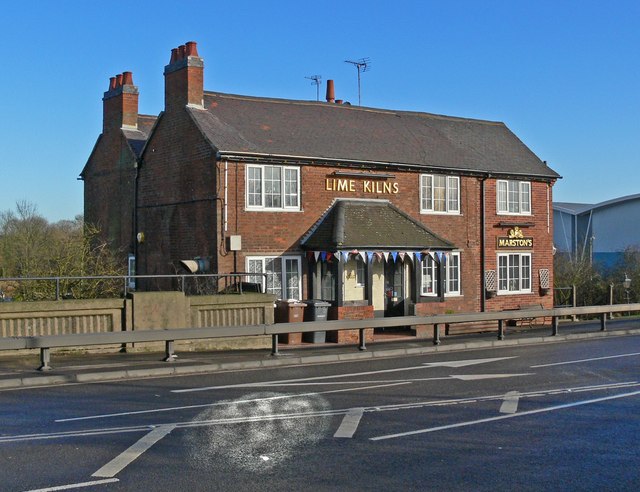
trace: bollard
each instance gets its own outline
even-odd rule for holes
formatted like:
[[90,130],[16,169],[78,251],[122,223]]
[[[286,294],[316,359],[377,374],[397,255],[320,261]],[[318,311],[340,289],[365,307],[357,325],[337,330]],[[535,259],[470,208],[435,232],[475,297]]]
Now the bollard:
[[558,318],[557,316],[553,316],[552,319],[552,331],[551,335],[553,336],[557,336],[558,334]]
[[607,313],[602,313],[601,316],[601,331],[606,331],[606,327]]
[[440,343],[440,333],[439,324],[434,324],[433,331],[433,345],[439,345]]
[[499,321],[498,319],[498,340],[504,340],[504,320],[500,319]]
[[271,355],[273,356],[277,356],[278,354],[278,334],[273,334],[272,337],[272,348]]

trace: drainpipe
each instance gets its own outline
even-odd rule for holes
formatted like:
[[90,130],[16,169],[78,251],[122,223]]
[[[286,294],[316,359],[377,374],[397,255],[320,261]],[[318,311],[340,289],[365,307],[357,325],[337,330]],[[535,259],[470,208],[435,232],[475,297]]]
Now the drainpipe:
[[481,249],[480,253],[481,257],[481,294],[480,298],[481,302],[481,312],[486,312],[486,281],[485,277],[486,265],[486,255],[485,251],[486,241],[486,231],[485,233],[486,219],[485,214],[486,212],[485,185],[486,180],[489,179],[490,175],[486,177],[482,178],[480,182],[481,190],[481,214],[480,218],[481,236]]

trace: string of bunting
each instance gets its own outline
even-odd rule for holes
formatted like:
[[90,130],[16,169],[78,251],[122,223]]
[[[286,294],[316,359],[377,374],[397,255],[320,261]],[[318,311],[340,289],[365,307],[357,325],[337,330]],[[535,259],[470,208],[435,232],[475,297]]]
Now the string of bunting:
[[428,255],[435,261],[439,263],[446,263],[449,256],[449,252],[424,250],[422,251],[381,251],[361,250],[353,249],[355,250],[334,252],[326,251],[307,251],[307,258],[317,261],[330,261],[334,260],[347,262],[352,257],[360,257],[365,263],[382,262],[413,261],[414,257],[420,263],[424,257]]

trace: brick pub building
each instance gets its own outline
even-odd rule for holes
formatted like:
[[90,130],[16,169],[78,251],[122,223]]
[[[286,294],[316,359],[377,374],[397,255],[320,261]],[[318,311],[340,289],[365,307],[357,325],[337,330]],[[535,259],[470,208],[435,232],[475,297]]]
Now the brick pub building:
[[321,299],[331,302],[330,319],[458,312],[494,311],[534,304],[552,308],[553,246],[552,186],[559,177],[502,123],[414,112],[358,107],[335,99],[332,80],[327,82],[327,102],[272,99],[204,91],[203,83],[204,64],[193,41],[173,50],[165,70],[165,108],[157,117],[138,115],[138,90],[129,71],[112,79],[104,98],[104,128],[81,175],[85,185],[85,219],[98,225],[112,245],[135,256],[137,274],[171,274],[185,270],[183,260],[199,260],[200,270],[209,273],[268,273],[266,283],[260,276],[246,276],[281,299]]

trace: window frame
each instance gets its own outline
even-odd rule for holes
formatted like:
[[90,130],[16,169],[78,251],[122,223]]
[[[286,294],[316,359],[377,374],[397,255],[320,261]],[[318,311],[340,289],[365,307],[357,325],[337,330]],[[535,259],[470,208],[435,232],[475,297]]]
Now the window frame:
[[[245,204],[246,210],[257,211],[301,211],[301,172],[299,166],[291,166],[260,164],[247,164],[245,175]],[[275,180],[272,175],[267,179],[267,170],[272,172],[275,170],[279,172],[279,179]],[[266,206],[269,197],[278,202],[278,206]],[[259,182],[256,176],[256,171],[259,175]],[[255,199],[259,196],[259,202]],[[275,192],[274,188],[279,188]]]
[[[425,214],[437,214],[460,215],[461,190],[460,177],[440,174],[421,174],[419,178],[420,200],[420,213]],[[436,197],[436,190],[441,190],[444,189],[443,197],[439,198]],[[443,202],[443,210],[437,210],[436,202]],[[436,183],[442,179],[445,183]]]
[[[521,215],[528,216],[532,215],[531,190],[531,181],[507,180],[496,180],[496,213],[499,215]],[[518,189],[512,189],[514,185]]]
[[[280,256],[274,255],[265,255],[263,256],[247,256],[245,260],[246,272],[258,274],[256,275],[247,275],[247,281],[259,283],[262,287],[262,292],[267,293],[274,293],[280,299],[293,299],[300,300],[302,297],[302,258],[294,255],[284,255]],[[266,272],[267,262],[271,260],[280,260],[280,271],[272,274],[276,276],[280,284],[280,293],[273,292],[273,287],[269,290],[269,282],[262,274],[271,272]],[[292,272],[297,278],[297,286],[293,287],[289,287],[287,282]],[[251,262],[260,262],[260,271],[251,272]],[[296,262],[295,272],[287,268],[290,264],[287,262]],[[297,290],[297,296],[291,295],[293,290]]]
[[[520,252],[497,253],[497,293],[500,295],[507,295],[528,294],[532,293],[532,253]],[[512,263],[510,259],[518,257],[518,264]],[[513,278],[513,272],[517,269],[518,278]],[[517,288],[511,288],[517,281]],[[522,260],[526,257],[526,261]]]
[[[453,251],[448,253],[448,257],[442,270],[444,274],[443,288],[445,297],[454,297],[462,295],[461,282],[461,251]],[[425,255],[420,262],[420,297],[438,297],[438,273],[439,269],[438,264],[430,255]],[[431,273],[431,280],[425,283],[425,275],[427,268]],[[432,292],[426,292],[425,287],[431,283]],[[451,282],[455,282],[457,289],[451,289]],[[456,272],[452,278],[452,271]],[[452,258],[457,258],[453,262]]]

